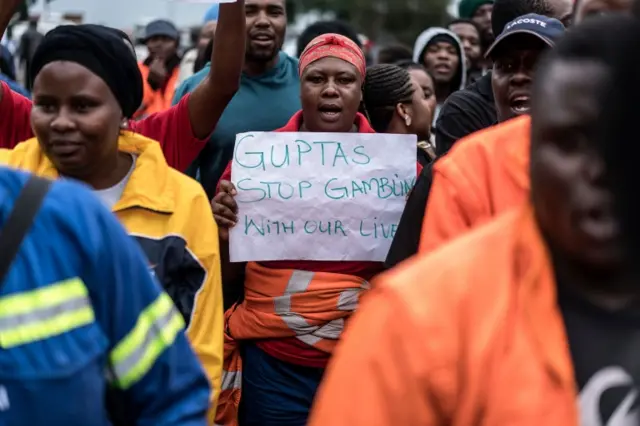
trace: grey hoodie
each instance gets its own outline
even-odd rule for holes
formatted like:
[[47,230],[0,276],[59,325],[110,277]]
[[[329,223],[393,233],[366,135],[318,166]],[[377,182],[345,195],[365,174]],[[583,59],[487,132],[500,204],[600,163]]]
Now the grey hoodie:
[[[466,86],[467,73],[463,46],[456,34],[444,28],[438,27],[432,27],[422,32],[417,38],[414,46],[413,57],[414,62],[422,64],[423,55],[425,49],[429,43],[435,36],[442,35],[448,35],[457,43],[459,55],[459,67],[453,79],[459,79],[459,84],[458,89],[464,89]],[[433,119],[434,126],[442,105],[438,104]]]

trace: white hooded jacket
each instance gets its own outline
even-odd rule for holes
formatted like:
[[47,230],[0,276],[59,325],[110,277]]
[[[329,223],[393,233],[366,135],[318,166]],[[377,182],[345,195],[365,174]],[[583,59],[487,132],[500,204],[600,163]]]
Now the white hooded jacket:
[[[431,40],[438,35],[446,35],[451,37],[458,45],[459,61],[459,66],[454,78],[459,80],[459,84],[457,84],[457,90],[465,89],[466,85],[467,73],[463,46],[456,34],[444,28],[438,27],[432,27],[422,32],[416,40],[413,53],[413,61],[422,65],[423,61],[424,51]],[[439,103],[436,108],[433,119],[434,126],[442,105]]]

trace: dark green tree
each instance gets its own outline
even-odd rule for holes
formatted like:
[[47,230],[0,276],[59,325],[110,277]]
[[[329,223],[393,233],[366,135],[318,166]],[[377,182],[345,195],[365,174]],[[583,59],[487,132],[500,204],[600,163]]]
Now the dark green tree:
[[444,25],[449,18],[447,12],[448,0],[297,0],[295,4],[295,12],[302,12],[315,9],[335,12],[338,17],[350,22],[360,31],[372,38],[376,38],[382,35],[392,35],[404,43],[412,44],[419,33],[430,26]]
[[28,20],[29,16],[29,7],[34,4],[33,0],[24,0],[19,7],[15,19],[18,21],[24,21]]

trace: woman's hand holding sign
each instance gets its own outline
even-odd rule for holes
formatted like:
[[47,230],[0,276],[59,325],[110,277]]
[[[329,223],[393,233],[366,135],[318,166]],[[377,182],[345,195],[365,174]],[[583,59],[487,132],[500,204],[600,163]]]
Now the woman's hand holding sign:
[[219,229],[219,233],[221,241],[228,241],[229,237],[229,229],[237,224],[237,217],[238,207],[234,198],[237,194],[237,191],[234,185],[230,181],[222,180],[219,187],[219,191],[214,198],[211,203],[213,214]]

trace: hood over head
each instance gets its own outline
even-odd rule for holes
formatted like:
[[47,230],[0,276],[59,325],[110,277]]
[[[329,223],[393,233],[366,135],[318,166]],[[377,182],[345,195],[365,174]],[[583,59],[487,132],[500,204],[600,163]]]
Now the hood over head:
[[466,62],[464,54],[464,49],[460,40],[455,33],[445,28],[437,27],[432,27],[422,32],[416,40],[413,52],[413,61],[420,64],[423,63],[422,59],[426,48],[433,38],[440,35],[444,35],[450,37],[457,45],[457,49],[459,60],[459,66],[454,78],[453,82],[455,89],[464,89],[466,86],[467,73],[466,66]]

